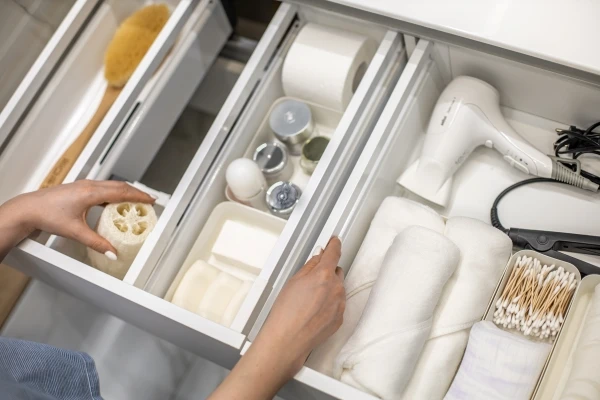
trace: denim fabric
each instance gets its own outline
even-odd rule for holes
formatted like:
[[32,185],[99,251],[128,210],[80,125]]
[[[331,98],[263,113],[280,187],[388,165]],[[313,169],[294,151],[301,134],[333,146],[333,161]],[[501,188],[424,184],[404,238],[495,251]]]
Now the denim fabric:
[[87,354],[56,348],[48,345],[8,338],[0,338],[0,400],[101,400],[98,376],[93,359]]

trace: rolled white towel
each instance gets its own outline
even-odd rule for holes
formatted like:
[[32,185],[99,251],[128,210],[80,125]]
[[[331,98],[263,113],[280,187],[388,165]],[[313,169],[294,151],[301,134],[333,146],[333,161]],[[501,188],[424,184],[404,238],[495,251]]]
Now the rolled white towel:
[[[471,330],[466,351],[455,378],[444,400],[471,400],[475,399],[496,400],[529,400],[531,395],[551,349],[551,344],[530,341],[521,335],[501,330],[489,321],[482,321],[475,324]],[[438,377],[431,377],[432,381]]]
[[444,231],[444,221],[435,211],[423,205],[410,200],[396,197],[387,197],[382,203],[375,215],[368,231],[345,280],[346,298],[346,306],[343,319],[343,323],[339,330],[320,346],[312,352],[306,364],[307,366],[327,375],[333,376],[333,365],[335,358],[354,331],[363,312],[373,285],[378,275],[385,255],[397,234],[409,226],[414,225],[422,226],[440,233]]
[[458,248],[448,239],[439,233],[423,227],[411,226],[398,235],[385,256],[380,273],[356,329],[336,359],[334,366],[334,376],[349,384],[369,393],[384,399],[398,399],[409,380],[422,348],[429,335],[434,311],[446,282],[454,272],[458,263],[460,254]]
[[600,285],[596,286],[589,310],[586,315],[581,334],[575,349],[572,366],[570,373],[561,397],[562,400],[596,400],[600,399],[600,292]]
[[478,220],[462,217],[453,217],[446,222],[445,236],[457,245],[462,255],[456,271],[445,286],[439,303],[435,311],[432,329],[409,384],[403,396],[404,400],[441,400],[448,391],[466,348],[471,327],[482,318],[504,269],[511,254],[512,243],[509,237],[496,228]]

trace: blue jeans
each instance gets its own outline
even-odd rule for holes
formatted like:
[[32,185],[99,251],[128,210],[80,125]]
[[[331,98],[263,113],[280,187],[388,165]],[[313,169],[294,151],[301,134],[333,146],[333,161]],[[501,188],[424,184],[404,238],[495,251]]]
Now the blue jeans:
[[57,348],[43,344],[7,338],[0,338],[0,400],[102,400],[100,395],[99,380],[93,359],[87,354]]

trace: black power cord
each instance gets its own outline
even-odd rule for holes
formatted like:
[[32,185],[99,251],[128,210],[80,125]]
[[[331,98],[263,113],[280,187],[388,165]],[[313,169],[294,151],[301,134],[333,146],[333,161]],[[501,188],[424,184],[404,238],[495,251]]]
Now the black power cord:
[[[580,129],[575,126],[570,126],[569,129],[555,129],[559,136],[554,145],[555,153],[556,157],[563,157],[567,155],[576,160],[581,156],[587,154],[594,154],[600,157],[600,133],[592,131],[600,126],[600,122],[596,122],[585,130]],[[542,182],[565,183],[549,178],[532,178],[514,184],[502,191],[496,198],[490,212],[491,221],[493,226],[507,234],[510,231],[502,225],[499,218],[497,208],[500,200],[513,190],[525,185]],[[600,177],[581,169],[580,174],[595,183],[600,185]],[[562,164],[572,169],[577,167],[570,164]]]
[[[559,157],[569,156],[575,160],[584,155],[594,154],[600,156],[600,132],[593,132],[596,128],[600,127],[600,122],[596,122],[585,130],[580,129],[575,126],[570,126],[569,129],[555,129],[559,136],[554,145],[555,155]],[[581,175],[595,183],[600,185],[600,177],[586,171],[582,170]],[[573,166],[565,165],[571,168],[576,168]]]
[[501,223],[499,217],[497,208],[500,201],[505,196],[510,192],[520,187],[530,184],[544,182],[551,182],[555,183],[564,184],[563,182],[557,181],[551,178],[533,178],[518,182],[510,186],[501,192],[496,198],[492,206],[490,213],[491,221],[493,226],[508,235],[510,229],[506,229]]

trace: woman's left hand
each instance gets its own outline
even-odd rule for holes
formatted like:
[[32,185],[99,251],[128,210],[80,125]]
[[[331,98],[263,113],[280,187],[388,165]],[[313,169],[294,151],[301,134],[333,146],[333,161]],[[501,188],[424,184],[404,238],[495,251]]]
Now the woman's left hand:
[[21,195],[2,205],[2,217],[16,219],[20,231],[17,243],[36,230],[40,230],[75,240],[110,258],[116,259],[116,251],[112,245],[88,226],[86,222],[86,214],[91,207],[108,203],[130,202],[149,203],[154,203],[154,198],[124,182],[114,181],[100,181],[83,180]]

